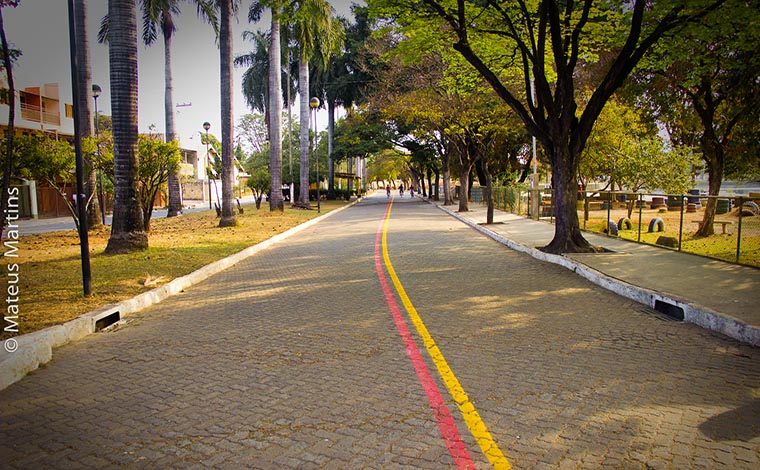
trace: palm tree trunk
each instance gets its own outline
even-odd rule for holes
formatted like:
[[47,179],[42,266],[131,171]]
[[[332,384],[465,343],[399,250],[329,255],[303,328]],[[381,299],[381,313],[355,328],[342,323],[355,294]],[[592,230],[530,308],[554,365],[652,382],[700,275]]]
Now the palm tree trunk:
[[117,0],[109,0],[109,15],[111,27],[109,38],[109,54],[114,155],[114,199],[113,220],[110,237],[105,252],[109,254],[126,253],[137,250],[148,249],[148,240],[143,224],[138,183],[138,155],[137,151],[138,133],[138,118],[137,97],[138,93],[137,30],[136,3]]
[[[174,120],[173,89],[173,79],[171,65],[171,51],[172,33],[170,29],[164,27],[164,48],[165,82],[165,94],[164,96],[166,143],[177,139]],[[178,167],[176,172],[170,173],[168,179],[168,210],[167,217],[173,217],[182,213],[182,202],[180,184],[180,171]]]
[[327,200],[336,200],[334,184],[334,162],[332,158],[334,130],[335,126],[335,111],[336,107],[334,99],[328,99],[328,175],[328,189]]
[[[92,109],[90,105],[92,84],[89,47],[86,24],[87,20],[86,2],[82,0],[75,0],[75,15],[77,50],[77,71],[79,78],[78,101],[80,134],[82,138],[91,137],[94,133],[92,114]],[[102,222],[99,200],[95,195],[97,191],[96,169],[92,162],[87,161],[85,170],[87,179],[85,183],[86,199],[90,201],[87,207],[87,220],[89,229],[100,227]]]
[[300,114],[299,118],[300,126],[299,140],[300,148],[300,185],[298,207],[310,208],[309,195],[309,150],[310,145],[309,132],[310,128],[309,85],[309,79],[308,58],[301,54],[299,58],[299,100],[300,106],[299,110]]
[[272,10],[271,33],[271,41],[269,53],[269,69],[270,147],[270,170],[271,174],[270,211],[284,211],[284,207],[282,195],[282,143],[281,116],[282,112],[281,89],[281,67],[279,7],[275,6]]
[[293,121],[292,114],[291,87],[290,64],[290,48],[287,48],[287,65],[285,69],[286,73],[286,81],[287,85],[286,92],[287,98],[286,96],[288,111],[288,140],[288,176],[290,192],[290,199],[293,203],[294,195],[294,185],[292,163],[292,125]]
[[5,68],[9,90],[9,109],[7,130],[4,167],[3,167],[2,192],[0,196],[0,240],[2,236],[7,221],[6,214],[8,203],[10,184],[10,178],[12,170],[12,154],[15,118],[15,88],[13,78],[10,48],[6,37],[2,12],[2,7],[0,7],[0,40],[2,44],[3,61]]
[[219,226],[225,227],[238,225],[232,202],[234,192],[233,115],[233,98],[232,93],[233,83],[232,68],[233,58],[232,51],[233,41],[231,28],[232,8],[232,0],[222,0],[220,14],[220,75],[221,83],[220,87],[221,97],[222,171],[222,211]]

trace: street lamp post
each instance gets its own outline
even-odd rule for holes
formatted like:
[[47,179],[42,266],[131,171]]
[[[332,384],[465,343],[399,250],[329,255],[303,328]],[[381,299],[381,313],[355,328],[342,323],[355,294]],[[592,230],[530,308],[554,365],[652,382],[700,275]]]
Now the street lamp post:
[[[99,118],[97,101],[102,91],[101,87],[96,84],[92,84],[92,95],[94,99],[95,117],[95,126],[96,148],[96,155],[100,158],[99,145]],[[102,224],[106,225],[105,204],[105,200],[102,176],[102,170],[98,167],[98,195],[100,202]]]
[[317,147],[317,124],[316,120],[317,114],[317,109],[320,104],[320,100],[316,97],[312,97],[309,103],[310,107],[314,110],[314,153],[316,165],[316,185],[317,207],[318,213],[322,212],[321,211],[321,204],[319,174],[319,167]]
[[206,164],[205,166],[208,180],[209,200],[209,209],[212,209],[211,182],[211,178],[208,166],[210,162],[209,155],[209,147],[208,132],[211,126],[210,122],[204,122],[203,127],[205,131],[206,137]]
[[84,186],[84,164],[82,156],[81,139],[79,99],[79,77],[77,65],[77,52],[75,22],[75,10],[73,0],[69,0],[68,5],[70,64],[74,126],[74,139],[76,182],[77,193],[76,198],[79,227],[80,253],[82,268],[83,294],[88,298],[91,294],[91,273],[86,205],[87,204]]

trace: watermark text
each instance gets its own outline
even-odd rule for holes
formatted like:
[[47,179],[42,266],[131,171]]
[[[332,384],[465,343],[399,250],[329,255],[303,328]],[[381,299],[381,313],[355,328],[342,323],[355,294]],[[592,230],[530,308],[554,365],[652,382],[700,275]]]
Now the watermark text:
[[[19,217],[19,187],[10,187],[8,191],[8,207],[7,211],[5,237],[3,241],[3,257],[8,258],[5,267],[6,289],[6,309],[4,313],[4,333],[18,334],[20,310],[19,297],[20,292],[19,281],[19,264],[15,261],[18,257],[19,233],[18,221]],[[4,347],[7,352],[15,352],[19,346],[16,339],[12,337],[4,341]]]

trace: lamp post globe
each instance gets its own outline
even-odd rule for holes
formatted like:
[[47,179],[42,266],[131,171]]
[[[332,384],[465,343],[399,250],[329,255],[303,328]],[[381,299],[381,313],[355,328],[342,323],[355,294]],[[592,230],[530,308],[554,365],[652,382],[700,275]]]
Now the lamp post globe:
[[317,109],[320,105],[320,100],[316,97],[312,97],[309,102],[309,106],[314,110],[314,152],[316,168],[316,187],[317,209],[318,213],[322,212],[321,211],[321,199],[320,192],[319,169],[319,165],[317,148],[317,124],[316,120],[317,114]]
[[[99,117],[97,101],[99,96],[101,95],[102,90],[100,86],[96,84],[92,84],[91,88],[92,96],[94,100],[95,119],[94,126],[96,141],[96,153],[99,157]],[[102,172],[99,167],[97,171],[98,179],[98,192],[99,204],[101,212],[101,220],[103,225],[106,225],[105,204],[102,176]]]

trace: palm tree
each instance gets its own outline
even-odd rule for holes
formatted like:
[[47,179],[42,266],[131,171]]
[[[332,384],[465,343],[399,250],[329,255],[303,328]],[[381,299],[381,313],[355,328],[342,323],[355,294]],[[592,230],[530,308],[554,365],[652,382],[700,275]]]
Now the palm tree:
[[222,209],[219,227],[237,226],[237,220],[233,209],[232,200],[234,196],[234,190],[233,185],[234,181],[233,128],[233,98],[232,94],[233,82],[232,67],[233,63],[231,21],[233,13],[233,0],[219,0],[220,12],[220,72],[222,152]]
[[[0,70],[4,70],[6,74],[8,86],[8,100],[9,110],[7,127],[6,144],[4,158],[2,185],[0,196],[0,217],[5,221],[9,194],[10,176],[12,169],[12,155],[15,118],[15,89],[13,77],[13,59],[18,56],[18,51],[11,49],[5,33],[2,9],[6,7],[17,7],[17,2],[0,1],[0,41],[2,45],[2,64],[0,64]],[[5,223],[0,222],[0,240],[4,231]]]
[[[174,18],[180,14],[179,0],[142,0],[143,20],[143,30],[142,35],[144,43],[149,46],[155,42],[160,28],[164,42],[165,91],[164,96],[166,142],[177,139],[174,121],[173,88],[173,78],[171,68],[171,49],[172,39],[176,29]],[[174,173],[170,174],[168,184],[168,217],[176,216],[182,212],[182,204],[178,170]],[[197,14],[213,26],[218,34],[216,13],[210,0],[191,0],[197,6]]]
[[[281,140],[282,134],[281,124],[282,104],[280,99],[281,93],[281,63],[280,26],[281,2],[277,0],[272,0],[270,5],[271,15],[268,84],[269,121],[270,159],[271,187],[269,201],[270,203],[270,211],[284,211],[284,206],[282,194],[282,144]],[[261,5],[252,4],[249,20],[254,16],[254,9],[258,7],[261,12]]]
[[[91,72],[89,46],[86,23],[87,23],[87,13],[85,0],[75,0],[74,4],[76,35],[77,71],[79,78],[78,83],[79,87],[78,92],[79,126],[81,138],[92,137],[94,129],[90,104],[91,94]],[[97,188],[96,170],[92,162],[87,162],[86,198],[88,202],[87,209],[87,225],[89,229],[98,228],[101,224],[100,204],[96,196]]]
[[[235,57],[235,65],[248,67],[243,76],[242,82],[243,94],[249,107],[264,114],[268,132],[269,130],[268,78],[269,74],[269,56],[270,34],[266,32],[243,31],[243,39],[253,41],[253,51]],[[289,180],[292,185],[292,164],[290,142],[292,133],[290,109],[292,102],[291,96],[295,95],[294,85],[289,71],[290,67],[285,67],[285,74],[281,80],[281,85],[285,92],[284,101],[288,107],[288,148],[290,176]],[[281,41],[285,41],[286,47],[282,48],[281,59],[285,64],[289,64],[290,50],[287,46],[289,33],[286,28],[285,32],[281,30]]]
[[309,102],[311,95],[309,87],[309,63],[312,57],[316,55],[322,68],[326,68],[330,55],[338,51],[342,45],[344,31],[341,23],[333,18],[332,8],[326,0],[300,0],[291,20],[294,28],[295,38],[300,48],[299,61],[300,132],[299,138],[300,146],[300,188],[298,206],[309,208],[309,146],[310,111]]
[[138,139],[137,72],[137,28],[136,3],[129,1],[109,0],[109,16],[112,27],[109,32],[109,60],[114,152],[114,199],[113,220],[110,237],[105,252],[111,254],[147,249],[148,245],[148,238],[143,226],[139,189],[137,182],[138,167],[137,144]]
[[281,138],[282,134],[281,123],[282,106],[280,98],[281,94],[281,61],[279,7],[279,2],[274,2],[271,8],[272,17],[270,31],[270,46],[269,57],[270,61],[269,74],[270,132],[270,170],[271,174],[270,211],[284,211],[284,206],[282,194],[282,145]]
[[252,110],[258,111],[264,113],[267,124],[269,114],[268,95],[269,53],[269,48],[270,38],[268,33],[244,31],[243,36],[243,40],[250,40],[253,44],[253,50],[247,53],[236,56],[234,62],[235,66],[243,66],[248,67],[243,74],[242,81],[242,91],[247,104]]
[[282,103],[280,98],[282,94],[281,81],[281,45],[280,18],[283,14],[283,0],[258,0],[251,4],[248,17],[249,22],[256,22],[260,20],[264,8],[269,8],[271,12],[268,81],[269,125],[270,158],[271,187],[269,200],[270,204],[270,211],[284,211],[284,206],[282,194],[282,130],[281,125]]
[[371,24],[368,7],[363,7],[355,4],[350,7],[356,22],[350,24],[346,19],[341,19],[345,32],[345,42],[342,55],[330,61],[330,65],[326,73],[322,78],[325,100],[328,112],[328,199],[335,199],[334,183],[333,144],[333,137],[335,133],[335,112],[337,107],[341,106],[346,109],[362,102],[364,90],[372,80],[373,70],[379,66],[378,61],[373,59],[366,51],[365,46],[366,41],[371,37]]

